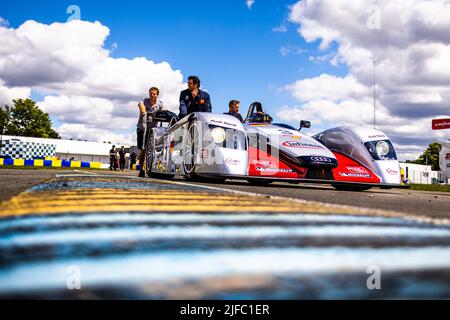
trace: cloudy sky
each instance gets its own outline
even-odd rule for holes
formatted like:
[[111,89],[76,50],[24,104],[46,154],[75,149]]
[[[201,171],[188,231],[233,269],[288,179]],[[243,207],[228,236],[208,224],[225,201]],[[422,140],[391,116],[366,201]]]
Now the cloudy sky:
[[427,145],[437,138],[449,138],[449,131],[431,131],[431,118],[450,117],[450,0],[421,1],[417,0],[387,1],[340,0],[278,1],[273,0],[181,1],[22,1],[0,1],[0,105],[11,104],[11,99],[31,97],[51,116],[56,129],[63,137],[134,144],[138,100],[147,95],[148,86],[160,86],[162,99],[172,111],[178,110],[178,92],[185,88],[188,74],[198,74],[202,80],[202,87],[212,95],[213,112],[225,112],[230,99],[240,99],[243,114],[251,102],[258,100],[275,119],[295,125],[302,119],[311,120],[314,126],[307,132],[312,134],[333,126],[344,125],[358,125],[373,126],[373,73],[375,60],[376,90],[376,126],[390,136],[403,160],[416,158]]

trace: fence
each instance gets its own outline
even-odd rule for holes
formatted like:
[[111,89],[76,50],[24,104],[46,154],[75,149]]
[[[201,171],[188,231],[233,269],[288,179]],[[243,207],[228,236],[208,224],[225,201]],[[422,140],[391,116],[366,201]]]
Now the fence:
[[448,183],[446,176],[441,172],[435,171],[425,171],[411,170],[406,174],[406,178],[408,182],[408,183],[417,184],[435,184]]

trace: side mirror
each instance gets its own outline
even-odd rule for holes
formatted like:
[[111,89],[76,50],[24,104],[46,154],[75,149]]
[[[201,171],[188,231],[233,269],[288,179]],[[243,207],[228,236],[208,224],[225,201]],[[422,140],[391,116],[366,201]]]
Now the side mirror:
[[302,120],[300,122],[300,126],[299,131],[303,128],[309,128],[311,127],[311,123],[310,121]]

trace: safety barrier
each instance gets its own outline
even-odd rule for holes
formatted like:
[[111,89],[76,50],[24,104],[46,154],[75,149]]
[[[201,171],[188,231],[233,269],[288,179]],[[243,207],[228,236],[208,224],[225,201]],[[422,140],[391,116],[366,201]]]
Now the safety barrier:
[[0,158],[0,166],[6,166],[29,167],[43,167],[66,168],[89,168],[100,169],[102,164],[99,162],[84,162],[80,161],[58,160],[53,157],[42,159],[24,159]]
[[132,166],[132,170],[140,170],[141,168],[142,167],[138,164],[133,164]]

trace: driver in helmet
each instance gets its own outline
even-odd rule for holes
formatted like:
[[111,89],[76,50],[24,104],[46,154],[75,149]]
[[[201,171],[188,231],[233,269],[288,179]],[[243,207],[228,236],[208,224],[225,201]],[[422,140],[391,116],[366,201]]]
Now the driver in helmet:
[[273,120],[273,118],[268,114],[261,111],[259,111],[257,112],[252,114],[249,120],[250,123],[264,123],[271,124]]
[[263,111],[262,103],[258,102],[254,102],[250,105],[249,110],[245,122],[252,123],[262,123],[271,124],[273,120],[273,118],[268,114]]

